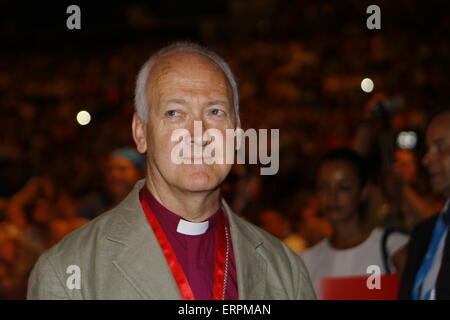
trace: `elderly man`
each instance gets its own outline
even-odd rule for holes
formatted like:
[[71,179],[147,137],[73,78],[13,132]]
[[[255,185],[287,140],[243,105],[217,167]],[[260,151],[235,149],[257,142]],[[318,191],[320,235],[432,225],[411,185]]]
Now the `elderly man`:
[[[147,166],[146,179],[138,182],[127,198],[117,206],[66,237],[39,259],[30,277],[28,299],[315,299],[308,274],[301,259],[275,238],[232,213],[224,200],[220,198],[220,186],[229,172],[232,165],[221,163],[179,163],[173,160],[172,150],[178,142],[171,139],[175,129],[184,129],[191,134],[194,130],[195,122],[200,121],[203,128],[223,131],[240,127],[237,84],[229,67],[219,56],[193,43],[175,43],[154,54],[142,68],[138,76],[135,99],[137,112],[133,117],[132,130],[138,152],[147,153],[146,162]],[[189,140],[190,147],[205,146],[211,141],[196,138]]]
[[428,300],[441,299],[450,299],[450,239],[448,232],[450,220],[450,109],[446,109],[433,116],[426,131],[426,143],[428,151],[423,159],[423,163],[428,169],[432,188],[435,193],[447,198],[447,202],[440,213],[422,222],[416,227],[411,236],[407,261],[402,278],[400,293],[400,299]]

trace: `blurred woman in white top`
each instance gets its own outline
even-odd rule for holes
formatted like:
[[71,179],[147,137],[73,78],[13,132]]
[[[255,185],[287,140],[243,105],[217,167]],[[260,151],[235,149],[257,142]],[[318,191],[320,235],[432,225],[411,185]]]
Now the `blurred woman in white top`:
[[[332,225],[333,231],[330,237],[323,240],[305,252],[301,255],[310,273],[317,297],[321,297],[320,283],[323,278],[358,276],[367,275],[367,267],[371,265],[378,265],[383,274],[388,272],[384,266],[382,248],[383,229],[371,227],[364,219],[364,201],[368,193],[367,176],[368,169],[362,157],[350,149],[336,149],[325,155],[319,164],[316,179],[316,191],[320,209]],[[407,236],[398,232],[392,232],[386,239],[387,265],[391,272],[396,273],[402,272],[406,253]]]

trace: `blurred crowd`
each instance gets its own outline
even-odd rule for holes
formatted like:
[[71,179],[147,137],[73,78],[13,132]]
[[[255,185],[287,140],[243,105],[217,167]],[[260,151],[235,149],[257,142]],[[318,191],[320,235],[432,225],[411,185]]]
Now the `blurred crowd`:
[[[371,190],[368,206],[368,219],[372,225],[391,225],[408,232],[420,220],[438,211],[444,201],[430,194],[425,173],[420,165],[422,130],[431,109],[446,101],[449,83],[445,81],[450,67],[448,42],[444,35],[449,28],[448,20],[433,21],[433,27],[415,32],[392,25],[387,33],[371,32],[359,25],[345,23],[345,13],[330,5],[311,4],[278,13],[284,19],[277,23],[280,30],[295,29],[295,14],[301,11],[305,21],[324,18],[321,28],[305,31],[300,38],[287,37],[272,40],[270,36],[217,42],[211,47],[228,61],[240,85],[241,117],[243,128],[280,128],[280,170],[276,176],[260,176],[257,166],[234,166],[222,192],[236,213],[261,226],[280,238],[299,253],[331,234],[331,225],[323,215],[315,190],[315,176],[317,161],[325,152],[338,147],[350,147],[360,152],[368,161]],[[115,151],[132,145],[131,128],[135,79],[139,67],[153,51],[166,43],[150,40],[122,43],[94,50],[64,51],[35,50],[3,54],[0,60],[0,207],[0,298],[24,298],[29,271],[40,253],[120,200],[134,182],[143,175],[143,167],[132,161],[133,156],[121,156],[129,163],[114,163]],[[402,129],[417,132],[418,144],[411,150],[397,148],[386,171],[382,166],[383,144],[379,141],[383,130],[380,119],[372,118],[369,129],[365,121],[374,109],[372,95],[361,91],[360,81],[368,75],[375,81],[375,92],[384,92],[385,96],[402,95],[406,102],[404,108],[389,115],[389,120],[395,137]],[[75,121],[79,110],[87,110],[92,116],[92,122],[82,127]],[[218,36],[212,22],[201,26],[204,41]],[[420,8],[411,3],[408,13],[418,12]],[[333,29],[333,21],[339,21],[339,28]]]

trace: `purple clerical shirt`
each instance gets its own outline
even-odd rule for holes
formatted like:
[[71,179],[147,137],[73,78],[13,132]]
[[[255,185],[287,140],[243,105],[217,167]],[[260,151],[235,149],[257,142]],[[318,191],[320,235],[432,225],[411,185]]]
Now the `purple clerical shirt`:
[[[208,219],[209,223],[209,227],[205,233],[198,235],[188,235],[177,232],[178,223],[182,217],[170,211],[155,199],[145,186],[144,189],[144,194],[156,218],[163,229],[166,236],[179,262],[182,267],[196,299],[201,300],[208,300],[212,299],[214,283],[214,275],[216,235],[221,208]],[[238,300],[238,295],[237,278],[234,253],[230,235],[230,249],[227,279],[227,285],[225,297],[226,300]],[[229,225],[228,232],[230,234]]]

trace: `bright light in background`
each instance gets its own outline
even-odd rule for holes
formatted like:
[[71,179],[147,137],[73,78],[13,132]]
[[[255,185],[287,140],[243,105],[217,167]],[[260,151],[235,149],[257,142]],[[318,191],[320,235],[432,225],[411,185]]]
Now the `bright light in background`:
[[374,87],[374,83],[370,78],[366,78],[362,80],[361,84],[361,88],[364,92],[369,93],[373,91]]
[[79,112],[78,111],[77,118],[76,116],[77,122],[81,125],[86,125],[91,121],[91,117],[89,113],[87,111],[83,110]]
[[412,149],[416,146],[417,142],[417,134],[413,131],[403,131],[398,134],[397,139],[397,143],[400,149]]

